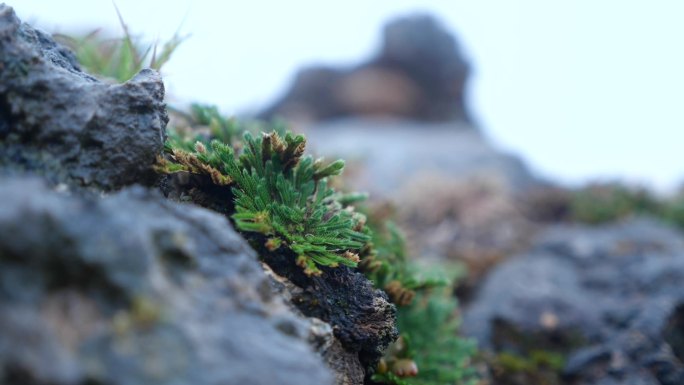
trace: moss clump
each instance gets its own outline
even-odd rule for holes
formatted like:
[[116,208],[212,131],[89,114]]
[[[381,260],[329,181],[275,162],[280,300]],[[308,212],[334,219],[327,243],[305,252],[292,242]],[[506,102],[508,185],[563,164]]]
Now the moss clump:
[[475,373],[470,366],[471,358],[475,351],[475,342],[458,337],[459,318],[457,313],[458,305],[453,295],[453,281],[463,270],[440,268],[440,272],[431,272],[410,262],[407,257],[404,238],[393,223],[385,220],[379,222],[371,222],[374,249],[363,258],[361,266],[369,278],[379,287],[383,287],[397,307],[397,323],[401,336],[387,351],[372,379],[380,383],[400,385],[466,384],[475,382]]
[[[322,275],[322,265],[333,268],[340,265],[355,267],[360,261],[366,275],[400,307],[398,322],[403,331],[402,337],[388,351],[373,377],[375,381],[393,384],[420,384],[467,383],[473,372],[467,367],[475,345],[456,336],[458,325],[457,304],[452,295],[449,279],[427,274],[408,262],[402,237],[394,225],[378,222],[377,250],[370,241],[372,233],[366,223],[366,217],[355,211],[351,205],[366,198],[363,194],[338,194],[328,183],[328,178],[340,174],[345,166],[343,161],[328,163],[304,155],[305,137],[287,132],[282,124],[245,124],[222,116],[215,107],[196,104],[187,112],[173,110],[174,117],[188,122],[187,128],[176,125],[165,146],[165,155],[159,158],[156,171],[167,174],[189,174],[202,177],[210,183],[200,186],[209,190],[190,197],[192,201],[230,216],[238,229],[252,242],[259,242],[256,249],[270,256],[294,255],[297,263],[308,276]],[[67,43],[75,50],[82,65],[92,73],[125,81],[138,72],[148,57],[151,47],[143,51],[121,20],[126,37],[110,41],[95,33],[82,38],[67,38]],[[119,317],[120,328],[125,329],[135,320],[144,323],[157,321],[158,311],[143,304]],[[163,46],[159,57],[153,52],[150,65],[158,70],[183,40],[176,35]],[[324,298],[345,312],[355,303]],[[397,335],[388,334],[386,343],[372,343],[372,347],[385,346]],[[325,282],[325,278],[309,277],[313,281]],[[376,359],[362,360],[372,367]],[[367,283],[362,275],[352,274]],[[288,248],[288,253],[274,253]],[[337,273],[345,269],[329,270]]]
[[663,204],[659,215],[662,219],[671,224],[677,227],[681,230],[684,230],[684,191],[680,192],[670,199],[666,200]]
[[109,38],[102,35],[101,30],[96,30],[83,36],[55,35],[56,40],[70,48],[75,54],[78,61],[89,73],[122,82],[129,80],[142,69],[147,67],[159,70],[168,62],[175,51],[186,38],[178,33],[162,44],[146,44],[131,34],[117,8],[117,13],[124,36],[119,38]]
[[498,353],[490,363],[494,379],[497,384],[506,385],[525,385],[529,384],[542,385],[559,385],[563,383],[561,377],[561,372],[565,364],[565,358],[562,354],[550,351],[540,350],[532,350],[528,355],[521,355],[513,353],[505,352]]
[[[373,223],[366,224],[366,217],[352,208],[367,198],[363,193],[340,194],[331,188],[327,179],[342,172],[344,163],[340,161],[328,163],[304,155],[305,137],[287,132],[279,125],[267,133],[253,134],[265,126],[241,124],[233,120],[223,118],[211,107],[195,106],[189,118],[194,122],[193,130],[170,135],[166,148],[166,157],[159,161],[158,170],[165,173],[187,173],[201,175],[215,185],[228,187],[232,195],[223,197],[235,206],[228,211],[237,226],[264,254],[288,248],[294,256],[307,275],[321,275],[323,266],[358,266],[377,287],[383,289],[398,307],[397,322],[402,334],[400,339],[389,348],[372,378],[376,382],[392,384],[417,384],[468,383],[473,374],[468,365],[475,350],[474,342],[457,337],[458,324],[457,303],[452,296],[451,282],[455,275],[439,274],[419,267],[409,261],[403,236],[395,225],[379,214]],[[340,303],[335,306],[344,309],[348,304]],[[228,141],[211,140],[219,136]]]
[[570,203],[571,219],[584,223],[597,224],[615,221],[634,214],[652,214],[661,212],[661,203],[644,188],[632,188],[616,183],[607,184],[596,184],[588,186],[574,193]]
[[613,222],[634,215],[647,215],[657,218],[684,230],[684,193],[680,192],[670,197],[658,197],[645,188],[629,186],[617,183],[591,185],[574,192],[569,200],[568,209],[570,219],[583,223],[598,224]]
[[355,267],[360,260],[358,253],[370,238],[365,227],[365,216],[343,206],[334,190],[328,186],[327,177],[341,174],[345,163],[340,160],[327,164],[321,159],[315,160],[310,156],[304,156],[305,137],[287,132],[283,138],[275,131],[255,137],[246,131],[239,146],[214,140],[207,144],[198,140],[190,151],[187,141],[172,138],[166,145],[167,158],[160,158],[157,170],[166,173],[186,172],[208,176],[214,184],[231,186],[235,211],[232,217],[238,230],[250,233],[258,233],[267,237],[264,245],[270,252],[285,246],[295,253],[297,264],[302,267],[307,275],[318,275],[322,273],[319,266],[335,267],[341,265]]

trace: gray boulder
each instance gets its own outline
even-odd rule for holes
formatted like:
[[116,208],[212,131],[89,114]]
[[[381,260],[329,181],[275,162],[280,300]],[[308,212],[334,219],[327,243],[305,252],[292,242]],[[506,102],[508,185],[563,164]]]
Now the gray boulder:
[[43,175],[53,182],[65,182],[72,185],[111,190],[135,183],[151,185],[155,178],[151,166],[162,149],[165,124],[168,120],[164,103],[164,87],[160,75],[152,70],[143,70],[126,84],[107,84],[81,71],[72,54],[44,33],[20,22],[11,7],[0,5],[0,164],[6,173],[35,172]]
[[567,384],[645,384],[674,385],[684,383],[684,272],[684,239],[678,232],[657,222],[645,219],[634,219],[624,223],[597,227],[562,225],[553,227],[543,234],[528,253],[506,261],[492,271],[465,312],[463,328],[465,333],[476,338],[485,349],[526,354],[533,350],[549,350],[563,353],[567,358],[562,377]]
[[192,206],[169,202],[159,195],[135,186],[102,199],[55,192],[36,179],[0,178],[0,353],[0,383],[15,384],[255,384],[332,384],[332,376],[307,342],[309,325],[295,316],[274,292],[253,251],[222,216]]

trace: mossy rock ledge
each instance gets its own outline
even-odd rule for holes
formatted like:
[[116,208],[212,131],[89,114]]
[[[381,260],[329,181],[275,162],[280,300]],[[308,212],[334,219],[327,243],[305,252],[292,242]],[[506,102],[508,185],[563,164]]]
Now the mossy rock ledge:
[[167,119],[162,78],[153,70],[143,70],[126,84],[110,84],[83,72],[71,53],[44,33],[20,21],[10,7],[0,4],[0,383],[20,384],[362,384],[383,350],[397,337],[394,308],[384,294],[353,268],[326,269],[320,277],[306,277],[288,255],[260,255],[270,267],[265,270],[250,242],[235,232],[220,207],[198,199],[192,204],[173,202],[157,190],[172,198],[173,184],[162,182],[152,168],[163,147]]

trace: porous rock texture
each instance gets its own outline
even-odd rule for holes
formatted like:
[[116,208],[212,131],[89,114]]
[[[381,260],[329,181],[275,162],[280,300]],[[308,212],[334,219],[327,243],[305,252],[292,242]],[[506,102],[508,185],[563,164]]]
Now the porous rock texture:
[[562,384],[583,385],[641,384],[648,385],[675,385],[684,383],[684,261],[684,238],[675,230],[655,221],[641,218],[622,223],[592,227],[577,225],[556,225],[543,233],[530,251],[501,264],[492,271],[464,315],[463,332],[476,338],[485,349],[526,354],[533,350],[548,350],[560,352],[567,357],[560,379]]
[[396,310],[384,292],[373,287],[372,283],[359,272],[344,266],[333,268],[324,267],[324,273],[320,276],[309,277],[304,274],[300,266],[295,264],[296,256],[286,250],[277,250],[275,254],[266,255],[264,260],[275,273],[287,279],[294,284],[288,287],[292,302],[302,313],[309,317],[315,317],[331,324],[335,335],[346,350],[358,354],[358,358],[363,367],[373,367],[382,356],[385,349],[398,337],[395,314]]
[[124,84],[107,84],[81,71],[72,53],[52,40],[48,35],[20,21],[10,7],[0,4],[0,164],[9,172],[31,171],[78,186],[90,186],[105,190],[117,189],[132,183],[152,185],[155,177],[150,167],[163,147],[164,129],[168,119],[164,103],[164,86],[158,73],[152,70],[144,70]]
[[162,196],[139,187],[129,188],[102,199],[55,192],[39,180],[14,177],[0,180],[0,383],[17,384],[332,384],[332,376],[302,336],[308,326],[293,314],[273,292],[252,250],[222,216],[203,209],[167,201]]
[[258,117],[267,119],[278,117],[300,123],[307,123],[353,116],[393,116],[422,121],[471,121],[464,103],[465,84],[469,73],[469,66],[463,57],[455,39],[433,16],[418,14],[395,19],[385,26],[381,47],[377,55],[364,63],[349,69],[332,68],[323,66],[303,69],[297,74],[291,87],[282,98],[260,113]]

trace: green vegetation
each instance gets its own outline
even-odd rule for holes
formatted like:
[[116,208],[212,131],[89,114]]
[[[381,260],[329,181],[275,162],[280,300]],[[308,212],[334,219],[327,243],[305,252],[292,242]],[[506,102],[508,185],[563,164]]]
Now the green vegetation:
[[56,39],[71,49],[75,54],[79,62],[89,73],[113,79],[119,82],[124,82],[130,79],[142,69],[147,67],[159,70],[169,61],[173,53],[186,38],[177,32],[172,38],[162,44],[146,44],[131,34],[121,15],[117,9],[120,24],[125,35],[120,38],[108,38],[102,35],[101,30],[96,30],[84,36],[55,35]]
[[618,220],[634,214],[653,214],[661,211],[661,205],[656,198],[645,189],[641,188],[632,188],[616,183],[607,183],[603,184],[593,184],[577,191],[573,194],[570,203],[571,219],[584,223],[597,224]]
[[458,336],[459,319],[457,313],[457,302],[453,295],[453,282],[462,272],[461,268],[444,269],[443,265],[440,272],[431,272],[412,263],[407,259],[404,238],[391,221],[371,222],[371,227],[374,231],[375,252],[364,256],[361,267],[369,278],[379,287],[384,288],[390,298],[398,307],[397,322],[401,336],[388,350],[372,380],[379,382],[398,385],[466,384],[474,382],[474,370],[468,366],[475,351],[475,343]]
[[[366,225],[367,216],[355,211],[351,205],[365,201],[365,194],[341,194],[330,188],[327,179],[342,172],[343,161],[326,164],[304,155],[305,137],[287,132],[282,125],[276,124],[272,131],[258,135],[253,134],[268,127],[256,124],[241,124],[234,120],[222,118],[215,108],[195,105],[188,117],[198,129],[172,134],[166,146],[167,157],[159,160],[159,171],[167,173],[186,172],[205,176],[215,184],[231,187],[235,209],[232,216],[238,229],[244,232],[260,234],[265,249],[271,251],[285,246],[297,255],[297,263],[310,275],[322,274],[320,266],[357,265],[377,287],[385,290],[390,298],[398,307],[398,326],[402,336],[388,351],[372,379],[380,383],[404,385],[422,385],[449,383],[465,384],[475,377],[468,365],[475,350],[474,342],[457,337],[458,324],[457,303],[452,294],[452,282],[463,270],[451,269],[453,273],[431,272],[414,264],[408,259],[404,239],[397,227],[381,215],[367,213],[370,220]],[[218,136],[228,143],[218,142]]]
[[684,193],[680,192],[674,196],[662,198],[655,195],[647,189],[642,187],[634,187],[618,183],[604,183],[600,184],[592,184],[568,194],[567,211],[569,219],[583,223],[594,224],[608,223],[624,219],[630,216],[643,215],[655,217],[684,230]]
[[660,217],[667,222],[677,227],[681,230],[684,230],[684,191],[681,191],[673,197],[665,201],[663,208],[660,213]]
[[[402,335],[388,350],[372,378],[379,383],[403,385],[465,384],[474,382],[474,372],[468,366],[475,351],[474,343],[457,336],[459,321],[456,301],[452,294],[453,281],[461,270],[455,269],[449,274],[431,272],[410,262],[406,254],[404,239],[395,225],[384,218],[367,225],[365,216],[351,206],[366,199],[365,194],[341,194],[330,187],[329,178],[341,174],[345,163],[340,160],[330,163],[304,155],[306,139],[287,131],[282,123],[246,123],[223,117],[216,107],[194,104],[188,112],[173,110],[175,117],[187,120],[187,127],[177,126],[170,130],[164,156],[158,158],[157,171],[166,174],[185,173],[203,176],[214,185],[225,187],[229,193],[223,198],[237,229],[254,242],[262,242],[263,249],[271,253],[286,247],[296,256],[296,262],[307,275],[323,275],[322,265],[332,268],[341,265],[359,267],[376,286],[385,290],[391,300],[398,307],[397,322]],[[164,44],[160,56],[151,46],[143,50],[140,41],[132,38],[122,20],[125,38],[108,40],[100,37],[98,31],[81,38],[62,38],[76,51],[79,61],[89,72],[125,82],[145,65],[158,69],[167,61],[183,39],[176,36]]]
[[559,385],[563,383],[561,376],[561,372],[565,364],[565,358],[562,354],[554,352],[542,350],[533,350],[527,355],[522,355],[505,352],[497,354],[491,363],[493,377],[497,384],[506,385],[525,385],[529,384],[542,385]]
[[360,260],[357,254],[369,239],[365,229],[365,216],[343,207],[333,189],[327,186],[327,178],[341,173],[345,163],[340,160],[327,164],[321,159],[315,160],[310,156],[304,156],[305,137],[287,132],[282,139],[276,130],[254,138],[250,132],[245,132],[238,152],[233,149],[233,145],[213,140],[207,144],[201,141],[195,143],[193,150],[189,150],[186,142],[175,139],[168,142],[166,148],[168,158],[160,160],[158,170],[166,173],[187,172],[209,176],[214,184],[232,186],[235,212],[232,216],[238,229],[244,232],[254,232],[266,235],[265,247],[272,252],[281,247],[287,247],[297,255],[297,264],[302,267],[307,275],[321,275],[320,266],[336,267],[340,264],[355,267]]

